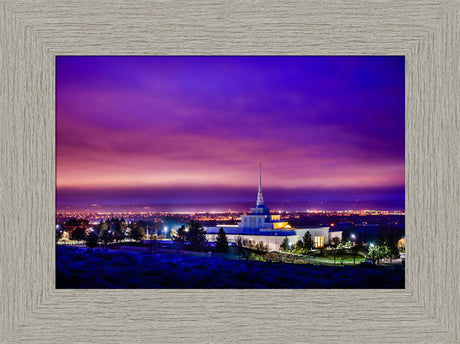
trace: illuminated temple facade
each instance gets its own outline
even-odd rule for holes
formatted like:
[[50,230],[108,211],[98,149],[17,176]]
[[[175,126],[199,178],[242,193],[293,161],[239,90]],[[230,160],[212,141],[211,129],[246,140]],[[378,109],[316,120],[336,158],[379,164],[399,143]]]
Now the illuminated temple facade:
[[259,162],[259,182],[257,199],[256,206],[252,208],[250,214],[241,216],[241,223],[240,221],[237,227],[243,229],[243,232],[250,233],[259,231],[265,229],[273,229],[290,228],[287,222],[280,222],[280,215],[271,215],[269,208],[264,205],[262,190],[261,177],[261,165]]
[[[271,251],[279,250],[281,244],[285,237],[289,238],[289,242],[293,245],[299,240],[301,240],[307,231],[311,234],[315,247],[323,247],[331,238],[330,227],[292,228],[289,226],[288,222],[284,222],[280,220],[280,215],[270,214],[270,210],[264,203],[262,190],[261,169],[261,165],[259,162],[259,181],[257,199],[255,207],[251,208],[250,214],[241,215],[241,221],[236,225],[218,225],[215,227],[205,227],[207,234],[207,238],[209,242],[215,242],[216,236],[220,228],[223,228],[226,233],[229,242],[236,242],[238,237],[252,241],[257,242],[263,241]],[[334,236],[341,238],[341,232],[334,232]]]

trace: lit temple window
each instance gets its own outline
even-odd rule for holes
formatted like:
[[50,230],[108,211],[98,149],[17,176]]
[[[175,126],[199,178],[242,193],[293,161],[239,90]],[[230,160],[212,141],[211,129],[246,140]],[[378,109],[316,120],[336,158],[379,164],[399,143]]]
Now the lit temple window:
[[318,248],[324,247],[324,237],[322,236],[314,236],[314,245],[317,249]]

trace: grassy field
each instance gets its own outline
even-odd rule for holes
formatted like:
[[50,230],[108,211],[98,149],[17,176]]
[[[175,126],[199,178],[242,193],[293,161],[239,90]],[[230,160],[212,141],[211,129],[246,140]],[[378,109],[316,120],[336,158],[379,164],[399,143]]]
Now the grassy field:
[[[334,258],[332,257],[313,257],[309,259],[312,264],[317,263],[334,264]],[[353,263],[358,264],[359,264],[365,261],[365,257],[359,256],[361,257],[356,257],[355,260],[351,257],[345,257],[342,257],[342,263],[346,265],[353,265]],[[340,257],[336,257],[335,262],[336,265],[339,265],[341,262]]]
[[173,254],[149,254],[100,249],[93,249],[60,246],[56,248],[56,288],[404,288],[404,268],[349,266],[328,266],[305,264],[270,263],[255,261],[233,260],[222,258],[197,257]]

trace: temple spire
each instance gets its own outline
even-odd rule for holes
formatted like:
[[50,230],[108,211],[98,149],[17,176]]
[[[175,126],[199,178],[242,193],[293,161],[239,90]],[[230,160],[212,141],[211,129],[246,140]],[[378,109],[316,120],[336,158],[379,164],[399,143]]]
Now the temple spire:
[[259,162],[259,182],[258,193],[256,206],[263,206],[264,204],[262,192],[261,179],[261,162]]

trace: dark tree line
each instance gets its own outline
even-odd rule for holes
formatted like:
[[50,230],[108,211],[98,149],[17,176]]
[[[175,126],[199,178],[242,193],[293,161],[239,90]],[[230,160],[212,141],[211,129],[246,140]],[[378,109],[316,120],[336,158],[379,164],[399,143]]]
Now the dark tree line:
[[[123,239],[128,238],[138,241],[142,241],[145,237],[146,223],[142,221],[127,223],[124,218],[112,218],[105,220],[101,220],[99,224],[89,227],[88,226],[88,220],[82,220],[71,219],[63,224],[68,225],[80,225],[73,230],[70,236],[71,239],[81,241],[85,240],[88,247],[96,247],[102,244],[106,245],[113,242],[118,242]],[[62,230],[56,230],[56,242],[62,237]],[[83,223],[87,228],[81,226]]]
[[251,259],[255,259],[263,257],[267,254],[268,250],[268,246],[262,241],[257,242],[246,239],[243,239],[240,235],[236,239],[235,245],[238,253],[244,258],[248,260]]
[[302,239],[303,240],[298,240],[293,246],[292,244],[286,236],[280,246],[280,250],[283,251],[287,252],[294,251],[298,253],[304,254],[308,254],[310,252],[314,245],[311,235],[311,234],[308,230],[304,235]]
[[171,234],[172,238],[178,245],[180,249],[187,247],[195,251],[201,251],[207,246],[206,232],[203,227],[199,222],[191,220],[187,227],[183,225],[176,231]]

